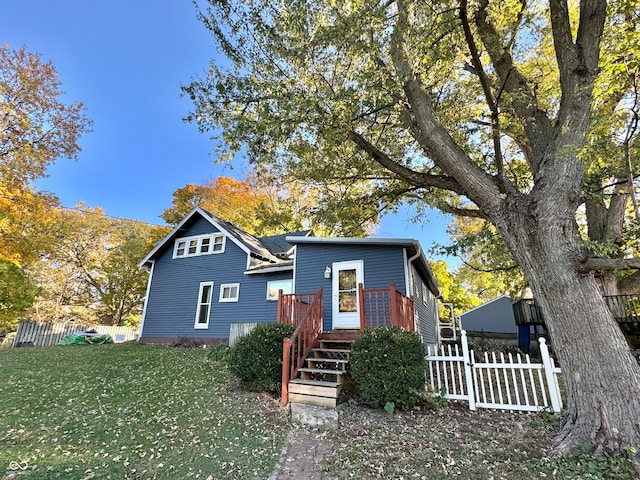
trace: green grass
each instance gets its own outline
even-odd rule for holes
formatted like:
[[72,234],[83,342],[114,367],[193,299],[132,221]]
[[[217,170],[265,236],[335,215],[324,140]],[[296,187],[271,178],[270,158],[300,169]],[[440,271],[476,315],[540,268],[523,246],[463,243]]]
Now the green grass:
[[[287,434],[292,430],[284,409],[271,397],[239,390],[223,363],[206,358],[208,350],[126,345],[27,348],[0,350],[0,480],[48,479],[212,479],[268,479],[281,453]],[[424,411],[390,412],[369,409],[356,401],[340,405],[340,427],[334,431],[313,433],[319,442],[328,442],[332,450],[318,467],[330,478],[403,479],[438,480],[451,477],[463,480],[488,479],[528,480],[533,478],[630,480],[635,477],[629,462],[621,456],[594,459],[585,453],[560,459],[550,457],[552,432],[557,427],[561,417],[547,414],[526,414],[479,410],[471,413],[464,404]],[[222,350],[212,357],[224,357]]]
[[86,347],[55,347],[0,350],[0,476],[16,472],[19,479],[170,479],[183,478],[220,479],[267,478],[278,460],[289,427],[285,412],[272,399],[236,390],[223,364],[207,361],[205,350],[127,345],[106,345]]

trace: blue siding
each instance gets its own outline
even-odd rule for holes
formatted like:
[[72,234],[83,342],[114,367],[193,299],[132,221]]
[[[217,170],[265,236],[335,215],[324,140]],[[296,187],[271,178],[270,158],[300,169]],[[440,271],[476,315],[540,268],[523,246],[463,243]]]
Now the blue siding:
[[[365,288],[387,288],[392,280],[400,293],[408,294],[405,251],[403,246],[380,244],[356,245],[338,242],[301,243],[296,246],[295,276],[293,270],[246,275],[247,253],[227,237],[223,253],[172,259],[175,239],[218,232],[211,223],[199,215],[194,215],[181,229],[173,241],[167,241],[154,255],[153,273],[147,298],[142,338],[167,338],[189,337],[205,339],[228,339],[231,323],[254,322],[263,323],[276,321],[277,301],[267,301],[267,282],[294,278],[294,291],[298,293],[314,292],[323,286],[323,329],[329,332],[332,328],[332,280],[324,277],[325,268],[336,262],[362,261]],[[436,343],[437,301],[430,291],[422,291],[422,282],[418,281],[413,289],[416,300],[416,324],[425,344]],[[201,282],[213,282],[212,301],[208,328],[194,328],[200,286]],[[240,284],[238,302],[218,302],[222,284]],[[414,269],[411,276],[417,280],[420,274]]]
[[371,246],[353,245],[319,244],[301,244],[296,245],[296,262],[295,289],[296,293],[315,292],[321,285],[323,289],[323,329],[329,332],[332,328],[332,280],[324,278],[324,272],[327,266],[331,267],[334,262],[362,260],[364,267],[364,288],[371,288],[387,287],[392,279],[399,291],[406,294],[406,287],[403,251],[402,247],[372,245]]
[[425,346],[437,344],[438,340],[437,329],[438,301],[434,294],[427,288],[427,280],[421,278],[415,268],[412,268],[412,272],[414,297],[414,306],[416,317],[417,330]]
[[472,332],[499,333],[511,333],[516,334],[518,330],[515,321],[511,299],[507,296],[503,296],[495,299],[460,315],[461,325],[462,329]]
[[[265,274],[245,275],[245,269],[248,255],[227,237],[224,253],[173,259],[173,242],[169,242],[166,249],[156,257],[147,303],[142,337],[160,337],[229,338],[230,323],[241,322],[276,322],[277,302],[266,300],[268,281],[292,278],[293,271]],[[207,329],[194,329],[200,282],[214,282],[209,325]],[[229,283],[240,283],[239,302],[219,303],[220,285]],[[213,226],[204,219],[200,219],[191,225],[181,237],[215,232]]]

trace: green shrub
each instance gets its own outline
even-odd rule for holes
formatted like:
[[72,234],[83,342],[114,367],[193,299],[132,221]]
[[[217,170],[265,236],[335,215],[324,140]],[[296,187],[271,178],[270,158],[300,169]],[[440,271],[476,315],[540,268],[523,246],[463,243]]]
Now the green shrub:
[[251,390],[277,392],[281,388],[283,340],[293,334],[295,328],[290,325],[274,323],[257,325],[250,333],[243,337],[229,351],[229,367],[232,373],[236,376]]
[[352,377],[357,384],[362,399],[369,405],[375,408],[380,408],[391,402],[401,408],[409,408],[415,405],[419,400],[420,394],[425,388],[426,363],[424,358],[425,352],[419,336],[414,332],[406,331],[398,327],[365,329],[354,342],[350,360]]

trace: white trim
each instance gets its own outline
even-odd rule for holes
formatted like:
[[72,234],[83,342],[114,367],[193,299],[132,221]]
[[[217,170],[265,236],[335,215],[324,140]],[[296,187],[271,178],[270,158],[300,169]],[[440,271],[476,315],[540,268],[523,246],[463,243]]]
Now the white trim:
[[[229,283],[220,285],[219,302],[222,303],[237,302],[239,301],[239,297],[240,283]],[[224,295],[226,289],[233,289],[234,287],[236,290],[236,295],[233,297],[229,297],[225,298]]]
[[418,243],[416,239],[400,238],[393,238],[353,237],[312,237],[290,236],[286,236],[285,240],[291,244],[304,243],[317,243],[340,244],[363,245],[383,245],[414,246]]
[[[332,262],[332,296],[331,300],[332,316],[332,328],[335,329],[343,328],[354,329],[360,328],[360,301],[358,284],[361,283],[364,285],[364,260],[355,260],[336,262]],[[339,312],[339,291],[338,287],[339,279],[338,270],[354,269],[356,273],[355,286],[355,296],[356,308],[355,312]],[[343,324],[335,322],[341,317],[347,317],[347,321]],[[347,322],[351,319],[351,323]]]
[[[194,325],[194,329],[208,329],[211,312],[212,302],[212,297],[214,282],[210,281],[211,282],[200,282],[197,300],[197,305],[195,318]],[[208,308],[206,323],[199,323],[198,321],[200,317],[201,308],[205,304]],[[205,287],[210,287],[208,303],[202,303],[201,301],[203,292]]]
[[293,284],[292,293],[296,293],[297,267],[297,245],[294,245],[293,250]]
[[[206,234],[196,235],[185,237],[179,237],[174,240],[173,254],[172,258],[174,259],[225,253],[226,237],[224,234],[218,233],[210,233]],[[203,246],[205,240],[209,240],[207,250],[203,252]],[[192,242],[195,242],[195,251],[191,254],[188,249],[192,248]],[[179,245],[183,243],[182,249],[183,253],[178,256]],[[214,249],[214,245],[222,245],[218,251]],[[221,239],[221,241],[217,243],[216,239]]]
[[151,261],[151,267],[149,271],[149,275],[145,297],[144,302],[142,315],[141,322],[138,335],[138,339],[142,338],[142,335],[146,316],[149,297],[154,268],[155,266],[155,261]]

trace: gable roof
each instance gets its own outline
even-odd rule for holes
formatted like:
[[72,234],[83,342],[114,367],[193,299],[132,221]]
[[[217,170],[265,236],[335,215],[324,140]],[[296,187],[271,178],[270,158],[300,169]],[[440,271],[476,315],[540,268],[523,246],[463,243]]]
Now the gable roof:
[[461,317],[475,311],[479,309],[482,309],[490,305],[495,302],[499,301],[505,298],[506,298],[512,303],[509,293],[497,297],[473,308],[464,312],[459,315]]
[[[203,218],[246,253],[250,258],[254,258],[262,266],[273,266],[288,265],[292,263],[290,257],[293,246],[285,241],[288,235],[298,236],[311,234],[310,230],[290,234],[269,236],[260,239],[248,233],[229,222],[223,220],[211,213],[199,207],[195,207],[173,228],[171,232],[158,242],[149,254],[138,265],[142,267],[149,267],[156,256],[162,252],[178,238],[185,234],[186,230],[195,216],[199,216]],[[247,268],[251,265],[248,260]]]

